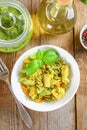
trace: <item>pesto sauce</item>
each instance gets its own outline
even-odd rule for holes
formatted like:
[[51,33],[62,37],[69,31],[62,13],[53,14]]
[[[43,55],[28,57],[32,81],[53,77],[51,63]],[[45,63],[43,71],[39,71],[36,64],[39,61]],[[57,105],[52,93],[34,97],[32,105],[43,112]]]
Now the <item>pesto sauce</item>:
[[[13,40],[20,36],[23,32],[24,28],[24,23],[25,25],[24,20],[22,14],[18,9],[8,6],[4,6],[0,7],[0,12],[1,22],[2,26],[0,26],[0,39],[3,40]],[[12,16],[12,17],[9,15],[10,13]],[[15,19],[15,23],[14,21]]]

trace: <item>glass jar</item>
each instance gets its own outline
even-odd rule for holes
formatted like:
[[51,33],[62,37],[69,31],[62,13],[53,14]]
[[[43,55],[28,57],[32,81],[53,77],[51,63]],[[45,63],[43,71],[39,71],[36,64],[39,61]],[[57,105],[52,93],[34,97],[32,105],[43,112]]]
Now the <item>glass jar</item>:
[[0,0],[0,52],[13,52],[17,51],[22,48],[28,43],[31,38],[33,30],[33,25],[31,17],[29,12],[25,6],[21,3],[15,0]]
[[76,11],[75,4],[74,6],[73,0],[66,0],[66,3],[64,3],[64,0],[43,0],[37,10],[37,14],[38,20],[40,24],[40,25],[43,29],[44,30],[48,33],[54,35],[64,34],[65,33],[71,30],[76,22],[76,13],[77,15]]

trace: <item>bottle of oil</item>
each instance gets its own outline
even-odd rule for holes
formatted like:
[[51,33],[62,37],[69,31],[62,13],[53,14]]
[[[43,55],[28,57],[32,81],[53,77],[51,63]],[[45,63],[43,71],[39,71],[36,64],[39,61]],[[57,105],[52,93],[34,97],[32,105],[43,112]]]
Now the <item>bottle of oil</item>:
[[76,10],[75,6],[73,2],[73,0],[43,0],[39,6],[37,10],[37,14],[38,20],[41,26],[45,31],[46,32],[53,35],[58,35],[63,34],[71,30],[73,27],[76,21]]

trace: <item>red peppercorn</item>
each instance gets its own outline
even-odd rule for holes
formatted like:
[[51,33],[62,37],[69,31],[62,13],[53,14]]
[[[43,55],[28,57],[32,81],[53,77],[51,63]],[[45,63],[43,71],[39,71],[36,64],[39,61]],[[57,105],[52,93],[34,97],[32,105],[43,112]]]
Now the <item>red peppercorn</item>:
[[82,39],[83,43],[87,48],[87,30],[86,28],[82,34]]
[[86,35],[86,32],[83,32],[83,35]]
[[87,43],[83,44],[87,47]]

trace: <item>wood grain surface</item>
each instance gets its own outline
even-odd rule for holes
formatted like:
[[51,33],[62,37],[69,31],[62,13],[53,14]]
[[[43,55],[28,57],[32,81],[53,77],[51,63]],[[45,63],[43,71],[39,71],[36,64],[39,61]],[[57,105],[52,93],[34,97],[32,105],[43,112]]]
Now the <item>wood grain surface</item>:
[[[83,25],[87,23],[87,5],[83,4],[80,0],[75,0],[74,2],[76,6],[77,12],[77,20],[73,30],[63,35],[57,36],[51,36],[41,32],[40,28],[38,25],[36,15],[36,11],[41,1],[39,0],[18,0],[23,3],[30,12],[31,14],[34,25],[34,32],[31,40],[30,41],[24,48],[17,52],[11,53],[0,53],[0,57],[3,59],[10,71],[10,75],[11,75],[11,71],[14,65],[14,64],[20,55],[27,50],[28,50],[33,47],[40,45],[50,44],[51,45],[55,45],[63,48],[72,54],[75,58],[78,63],[80,70],[81,77],[80,80],[80,85],[78,90],[76,94],[72,100],[67,104],[61,108],[57,110],[51,112],[47,112],[43,113],[30,110],[28,110],[32,118],[33,122],[33,126],[32,130],[87,130],[87,65],[87,51],[83,49],[83,48],[80,44],[79,37],[79,33]],[[22,121],[18,112],[18,110],[14,100],[7,86],[4,82],[0,81],[0,130],[28,130]]]

